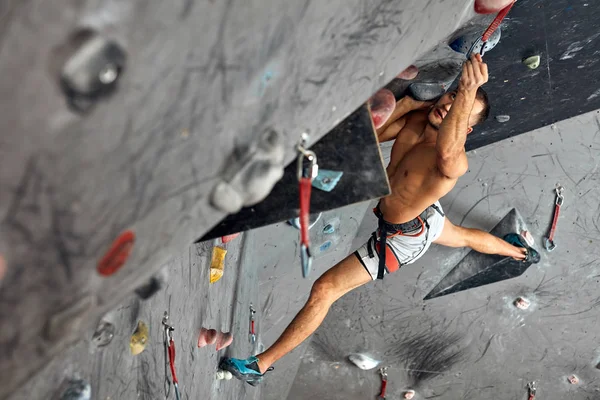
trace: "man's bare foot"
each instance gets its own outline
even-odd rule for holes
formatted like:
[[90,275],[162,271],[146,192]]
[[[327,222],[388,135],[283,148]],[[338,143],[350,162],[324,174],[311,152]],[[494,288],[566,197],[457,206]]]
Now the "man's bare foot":
[[387,89],[381,89],[374,96],[373,95],[369,101],[371,108],[371,115],[376,130],[385,124],[385,123],[390,117],[395,109],[396,103],[395,97],[391,91]]
[[270,366],[271,365],[267,365],[257,357],[258,361],[257,360],[257,364],[261,373],[264,374]]
[[408,80],[412,80],[416,78],[419,72],[418,68],[413,65],[411,65],[408,67],[398,75],[397,76],[398,79]]

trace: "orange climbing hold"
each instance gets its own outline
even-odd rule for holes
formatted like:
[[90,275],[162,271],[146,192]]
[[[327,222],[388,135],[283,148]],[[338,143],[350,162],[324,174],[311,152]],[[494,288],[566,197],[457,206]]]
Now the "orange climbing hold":
[[133,231],[129,230],[124,232],[115,239],[109,249],[97,264],[97,272],[103,276],[110,276],[119,270],[125,263],[129,257],[135,241],[135,235]]

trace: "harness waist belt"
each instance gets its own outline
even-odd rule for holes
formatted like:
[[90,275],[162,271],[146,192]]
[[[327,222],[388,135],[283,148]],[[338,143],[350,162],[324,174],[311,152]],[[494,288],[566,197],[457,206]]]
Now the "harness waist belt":
[[395,224],[385,221],[381,212],[378,205],[373,211],[377,218],[381,221],[383,221],[384,226],[387,233],[395,233],[400,232],[404,234],[409,234],[421,229],[422,229],[422,225],[421,221],[425,221],[428,213],[429,207],[422,212],[419,216],[407,222],[400,224]]

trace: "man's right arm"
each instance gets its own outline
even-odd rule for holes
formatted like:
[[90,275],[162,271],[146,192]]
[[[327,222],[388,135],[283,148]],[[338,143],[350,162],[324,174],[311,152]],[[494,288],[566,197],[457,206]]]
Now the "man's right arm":
[[413,111],[426,108],[433,103],[429,102],[424,102],[416,100],[409,96],[405,96],[396,103],[396,106],[391,116],[377,131],[378,139],[380,143],[395,139],[406,123],[407,114]]
[[487,65],[482,61],[482,57],[478,54],[465,62],[456,95],[449,113],[444,119],[440,127],[436,145],[438,156],[438,169],[446,176],[450,178],[457,178],[465,172],[468,166],[465,150],[465,146],[467,135],[472,129],[469,125],[469,120],[475,101],[478,88],[488,81]]

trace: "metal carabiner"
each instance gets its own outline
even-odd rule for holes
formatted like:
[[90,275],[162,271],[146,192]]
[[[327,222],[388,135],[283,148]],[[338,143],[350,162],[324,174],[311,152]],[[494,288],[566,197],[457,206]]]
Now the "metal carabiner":
[[[316,178],[318,174],[318,170],[317,157],[313,151],[307,150],[301,145],[297,145],[297,149],[299,153],[297,161],[297,172],[299,181],[303,178],[310,178],[312,182],[312,180]],[[310,162],[310,166],[308,168],[304,168],[304,160],[306,159]]]
[[388,374],[387,376],[387,371],[388,367],[381,367],[379,370],[379,372],[381,376],[382,380],[387,380]]
[[532,395],[535,395],[536,393],[536,382],[534,381],[527,383],[527,387],[530,393],[528,394]]
[[562,206],[564,201],[564,194],[563,196],[564,191],[564,187],[560,185],[557,185],[555,189],[556,193],[556,200],[555,204],[558,206]]

